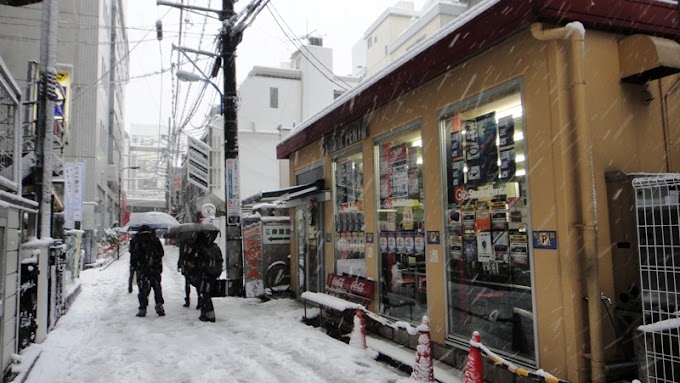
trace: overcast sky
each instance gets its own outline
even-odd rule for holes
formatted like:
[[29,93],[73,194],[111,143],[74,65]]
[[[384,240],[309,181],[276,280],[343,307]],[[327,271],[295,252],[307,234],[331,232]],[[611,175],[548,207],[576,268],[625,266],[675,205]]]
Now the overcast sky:
[[[173,73],[169,69],[172,62],[176,62],[178,52],[172,52],[172,44],[214,52],[214,45],[219,26],[216,20],[210,18],[206,24],[204,14],[184,12],[182,27],[187,37],[179,43],[179,10],[166,6],[157,6],[154,0],[128,0],[127,18],[128,34],[130,50],[130,81],[127,87],[126,102],[126,123],[167,124],[172,112],[172,104],[178,104],[176,119],[190,114],[190,105],[196,98],[195,92],[189,93],[188,88],[197,89],[197,84],[180,83],[179,99],[173,102]],[[277,66],[288,60],[295,48],[273,18],[270,9],[279,14],[285,23],[281,26],[288,31],[288,26],[299,38],[312,31],[324,37],[324,45],[334,49],[334,72],[339,75],[351,74],[351,48],[363,35],[372,22],[387,8],[396,4],[398,0],[270,0],[270,7],[264,9],[246,31],[237,51],[237,83],[241,83],[253,66]],[[213,88],[208,88],[204,101],[191,120],[194,124],[200,124],[208,110],[207,104],[217,102],[218,94]],[[184,3],[216,9],[221,8],[222,0],[184,0]],[[164,33],[162,43],[156,40],[155,24],[158,19],[162,19]],[[203,57],[197,64],[203,68],[208,68],[212,60]],[[241,0],[234,5],[237,11],[245,7],[251,1]],[[425,0],[414,0],[415,10],[420,10]],[[189,62],[180,69],[195,72]],[[212,80],[221,87],[221,76]],[[164,70],[164,74],[154,74]]]

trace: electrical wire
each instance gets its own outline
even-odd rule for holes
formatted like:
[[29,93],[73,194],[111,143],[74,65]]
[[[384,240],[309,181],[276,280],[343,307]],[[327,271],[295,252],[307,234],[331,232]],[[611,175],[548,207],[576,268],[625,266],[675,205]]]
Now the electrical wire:
[[[339,77],[334,75],[332,71],[305,46],[297,37],[294,32],[278,12],[272,3],[268,3],[267,8],[274,19],[276,23],[287,38],[310,63],[315,68],[325,77],[331,82],[345,90],[350,90],[352,86]],[[288,28],[294,38],[299,44],[299,47],[283,28],[276,17],[281,18],[281,22]],[[319,67],[317,67],[307,54],[309,55],[327,71],[327,72],[322,71]],[[327,73],[329,73],[336,79],[342,81],[345,85],[340,84],[328,76]]]
[[[92,83],[88,85],[83,89],[82,89],[72,97],[71,102],[72,102],[82,96],[87,91],[91,88],[96,85],[105,78],[107,77],[111,70],[113,70],[122,62],[129,57],[130,53],[134,51],[138,47],[141,42],[141,40],[131,48],[110,68],[100,77]],[[147,30],[147,33],[141,38],[143,39],[147,37],[149,33],[155,30],[155,24],[151,29]],[[168,10],[163,17],[170,11]]]

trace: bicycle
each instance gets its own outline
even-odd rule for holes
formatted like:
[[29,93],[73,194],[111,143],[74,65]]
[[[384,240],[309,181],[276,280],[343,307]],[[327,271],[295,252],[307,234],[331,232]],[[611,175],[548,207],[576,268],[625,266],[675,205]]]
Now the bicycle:
[[269,291],[270,294],[281,294],[290,292],[291,285],[290,266],[290,254],[288,257],[288,261],[277,261],[270,264],[265,275],[265,286]]

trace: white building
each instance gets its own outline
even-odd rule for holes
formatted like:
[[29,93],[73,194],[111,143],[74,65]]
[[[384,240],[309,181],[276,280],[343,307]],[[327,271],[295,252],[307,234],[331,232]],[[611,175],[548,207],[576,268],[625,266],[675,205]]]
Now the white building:
[[166,195],[168,170],[166,152],[168,148],[168,130],[167,126],[151,124],[130,123],[128,134],[129,138],[129,150],[126,163],[130,167],[138,167],[138,169],[130,169],[124,173],[123,183],[127,188],[127,202],[129,210],[134,212],[153,211],[167,211],[168,205]]
[[[124,84],[128,78],[128,44],[125,20],[125,5],[123,0],[60,0],[57,50],[56,55],[57,69],[65,89],[64,109],[67,113],[60,129],[64,133],[55,135],[55,154],[61,157],[64,162],[80,162],[85,164],[84,202],[97,202],[96,227],[107,227],[118,220],[119,207],[118,180],[123,154],[123,125]],[[26,96],[30,97],[36,93],[27,87],[37,73],[29,78],[27,69],[30,61],[38,62],[40,54],[42,3],[16,7],[0,5],[0,54]],[[34,133],[33,125],[25,128],[24,135],[30,151]]]
[[434,34],[444,26],[459,16],[470,7],[480,2],[480,0],[461,1],[449,0],[428,0],[420,11],[415,11],[413,1],[398,1],[395,6],[387,9],[367,28],[362,38],[353,47],[352,58],[354,73],[361,76],[370,76],[376,73],[400,56]]
[[[240,194],[242,198],[262,191],[279,189],[289,185],[288,162],[276,160],[276,145],[280,140],[293,127],[321,110],[342,94],[359,82],[358,78],[350,76],[338,76],[333,73],[333,50],[324,46],[320,37],[308,37],[308,43],[301,46],[301,49],[292,54],[290,61],[279,68],[254,66],[238,88],[239,98],[238,121],[239,138]],[[212,171],[220,184],[211,189],[211,193],[224,199],[223,178],[223,119],[219,115],[212,121],[209,135],[218,135],[211,138],[205,137],[204,142],[213,143],[214,156],[220,156],[221,160]]]

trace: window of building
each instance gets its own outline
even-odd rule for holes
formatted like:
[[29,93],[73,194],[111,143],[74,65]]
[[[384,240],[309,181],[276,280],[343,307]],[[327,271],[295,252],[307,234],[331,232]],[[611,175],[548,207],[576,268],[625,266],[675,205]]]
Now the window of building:
[[440,123],[446,141],[445,162],[447,166],[447,182],[445,186],[447,235],[446,241],[448,318],[448,336],[456,341],[468,342],[474,330],[479,332],[486,345],[503,354],[533,363],[535,359],[530,247],[528,242],[529,222],[521,95],[519,84],[513,83],[464,102],[443,113]]
[[270,108],[276,109],[279,105],[279,97],[278,88],[272,87],[270,87]]
[[372,38],[373,37],[369,37],[367,40],[367,48],[369,49],[371,48],[373,43]]
[[380,258],[379,263],[379,277],[381,281],[380,308],[381,314],[411,322],[418,322],[427,312],[427,284],[425,254],[424,210],[421,136],[418,123],[399,128],[396,135],[377,141],[375,152],[377,156],[378,170],[376,177],[378,207],[377,212],[378,237]]
[[354,154],[337,157],[333,163],[334,179],[333,196],[335,210],[334,215],[335,226],[334,233],[335,272],[340,275],[344,273],[355,276],[366,277],[364,206],[363,181],[363,154],[359,152]]

